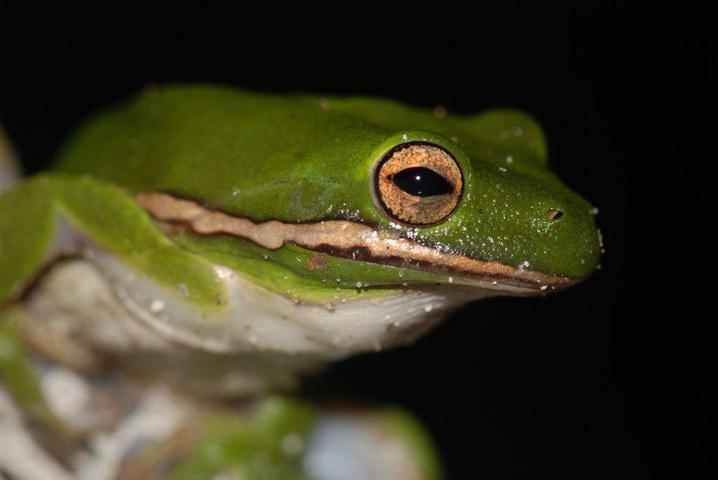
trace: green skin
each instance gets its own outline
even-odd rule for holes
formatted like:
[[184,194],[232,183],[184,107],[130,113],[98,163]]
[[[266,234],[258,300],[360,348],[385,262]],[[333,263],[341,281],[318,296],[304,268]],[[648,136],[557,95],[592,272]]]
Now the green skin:
[[[445,253],[512,266],[530,265],[530,270],[579,280],[591,274],[597,266],[601,250],[590,204],[566,187],[547,167],[547,149],[542,129],[529,115],[512,110],[494,110],[472,116],[442,115],[385,100],[357,97],[271,96],[212,86],[174,86],[146,91],[135,98],[88,121],[65,145],[50,172],[33,176],[0,197],[0,317],[14,316],[12,305],[52,259],[50,253],[60,219],[70,224],[93,244],[177,293],[177,297],[207,310],[221,310],[227,302],[227,289],[214,270],[214,264],[230,267],[257,284],[303,301],[326,302],[338,296],[347,297],[395,292],[413,284],[452,284],[446,273],[416,270],[329,255],[326,269],[307,269],[307,262],[316,252],[291,244],[272,251],[239,237],[163,233],[134,199],[135,193],[169,192],[227,214],[261,222],[273,220],[297,224],[343,219],[390,232]],[[404,226],[391,218],[378,206],[372,189],[374,166],[395,147],[408,142],[428,142],[444,148],[458,161],[464,176],[464,193],[458,208],[440,224],[421,227]],[[0,336],[0,371],[14,395],[33,407],[39,417],[48,416],[36,386],[11,372],[29,371],[12,330],[6,321]],[[172,478],[183,479],[206,461],[199,453],[180,466]],[[423,447],[427,478],[437,478],[439,470],[429,447]],[[546,213],[553,208],[564,212],[560,220],[551,220]],[[421,438],[420,427],[412,427],[408,438]]]
[[[221,308],[224,292],[211,269],[212,261],[236,269],[255,282],[311,301],[334,297],[337,284],[326,282],[340,277],[344,295],[353,295],[358,281],[371,286],[394,287],[413,282],[446,282],[448,277],[330,256],[327,270],[309,271],[304,264],[313,252],[289,244],[274,252],[231,236],[169,238],[159,231],[130,195],[137,192],[166,191],[197,200],[216,209],[256,221],[313,222],[330,219],[352,220],[407,236],[420,243],[473,258],[517,266],[526,261],[536,271],[582,279],[594,271],[601,253],[589,203],[563,185],[546,166],[547,154],[543,132],[533,119],[516,111],[498,110],[473,116],[444,118],[390,101],[362,98],[274,97],[209,86],[180,86],[145,92],[132,101],[90,120],[67,143],[50,173],[34,177],[0,199],[0,304],[14,299],[44,264],[59,213],[100,246],[167,286],[186,284],[191,292],[190,300],[207,308]],[[457,159],[465,176],[465,193],[457,210],[441,224],[418,228],[397,224],[376,205],[371,188],[373,166],[393,147],[411,141],[429,141],[446,149]],[[546,212],[554,207],[565,212],[560,221],[549,220]]]

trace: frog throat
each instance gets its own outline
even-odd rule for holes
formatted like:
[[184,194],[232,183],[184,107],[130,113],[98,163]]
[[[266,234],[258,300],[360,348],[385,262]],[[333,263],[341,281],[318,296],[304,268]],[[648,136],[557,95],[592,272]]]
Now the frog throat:
[[290,243],[313,251],[325,253],[334,256],[381,264],[409,267],[416,270],[436,273],[457,275],[468,280],[480,280],[483,287],[488,279],[499,291],[511,287],[530,293],[542,293],[548,289],[554,291],[579,283],[579,279],[518,268],[498,262],[477,259],[454,253],[447,253],[386,231],[378,230],[362,223],[345,220],[329,220],[310,223],[286,223],[275,220],[258,223],[246,218],[230,215],[221,211],[208,208],[195,201],[178,197],[162,192],[150,192],[136,195],[136,201],[156,220],[183,227],[198,235],[215,235],[224,234],[243,238],[269,250],[276,250]]

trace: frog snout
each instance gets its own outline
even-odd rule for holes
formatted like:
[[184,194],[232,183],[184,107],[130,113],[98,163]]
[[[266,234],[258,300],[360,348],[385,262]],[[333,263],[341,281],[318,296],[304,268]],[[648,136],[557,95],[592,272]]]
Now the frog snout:
[[535,246],[534,266],[538,269],[549,273],[560,274],[575,278],[584,278],[592,273],[597,267],[601,254],[602,248],[600,234],[595,223],[596,211],[586,202],[581,199],[572,199],[554,198],[547,201],[534,213],[532,226],[542,239],[539,245]]

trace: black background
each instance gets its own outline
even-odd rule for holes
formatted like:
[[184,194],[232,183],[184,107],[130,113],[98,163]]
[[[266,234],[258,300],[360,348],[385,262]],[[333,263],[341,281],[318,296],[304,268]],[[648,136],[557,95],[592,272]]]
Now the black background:
[[[684,460],[683,454],[707,450],[712,433],[706,429],[700,445],[686,430],[691,427],[682,394],[692,395],[694,386],[683,374],[685,332],[679,327],[684,318],[672,314],[685,283],[668,273],[670,266],[680,266],[682,252],[667,238],[681,228],[682,166],[673,123],[682,117],[674,102],[677,77],[690,84],[701,73],[713,74],[715,64],[675,52],[678,47],[715,56],[712,43],[671,36],[677,21],[660,22],[645,11],[635,15],[613,5],[589,4],[563,11],[529,11],[513,7],[468,13],[448,8],[428,11],[418,17],[388,17],[378,12],[349,26],[347,21],[355,12],[341,12],[340,20],[320,18],[278,24],[275,17],[237,16],[233,25],[190,23],[140,38],[133,25],[71,41],[64,35],[50,35],[32,46],[18,36],[10,42],[28,48],[6,60],[0,75],[0,117],[31,173],[46,163],[66,133],[84,116],[149,84],[170,81],[211,81],[268,91],[300,91],[387,96],[430,107],[441,104],[451,112],[471,112],[494,106],[520,107],[535,115],[547,131],[552,166],[566,183],[596,205],[607,249],[600,272],[580,286],[547,299],[493,299],[467,306],[413,347],[355,358],[334,366],[304,387],[308,395],[325,400],[350,399],[372,405],[397,404],[421,416],[437,441],[450,479],[569,478],[650,478],[678,463],[686,479],[695,464]],[[714,198],[712,193],[699,193],[705,201]]]

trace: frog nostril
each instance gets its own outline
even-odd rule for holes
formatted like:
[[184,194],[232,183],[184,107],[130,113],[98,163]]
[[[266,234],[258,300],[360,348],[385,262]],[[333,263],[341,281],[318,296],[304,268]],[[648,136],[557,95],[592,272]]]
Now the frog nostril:
[[548,212],[548,218],[551,220],[556,220],[560,219],[563,215],[563,211],[558,209],[550,209]]

